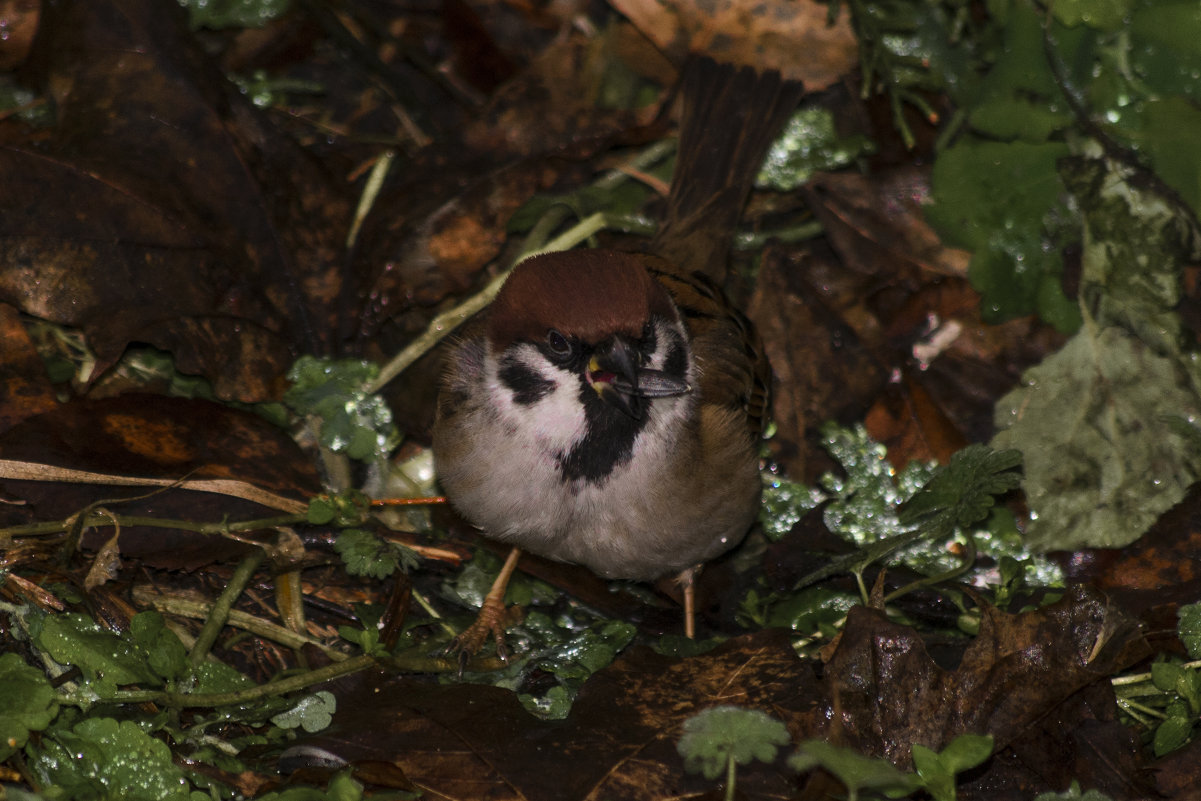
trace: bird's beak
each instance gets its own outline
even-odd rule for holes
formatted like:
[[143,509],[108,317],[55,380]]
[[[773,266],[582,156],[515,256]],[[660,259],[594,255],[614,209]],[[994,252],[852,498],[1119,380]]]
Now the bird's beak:
[[637,350],[624,337],[616,336],[595,352],[588,364],[586,375],[589,384],[603,400],[633,418],[640,419],[645,413],[646,399],[679,395],[689,392],[691,388],[685,381],[658,370],[638,367]]

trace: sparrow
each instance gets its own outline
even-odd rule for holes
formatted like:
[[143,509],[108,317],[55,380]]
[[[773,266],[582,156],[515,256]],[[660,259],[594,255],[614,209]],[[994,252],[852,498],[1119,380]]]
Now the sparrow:
[[767,411],[770,369],[752,325],[708,278],[653,255],[609,250],[581,250],[534,256],[515,267],[489,309],[466,330],[449,355],[438,400],[432,443],[436,472],[448,500],[461,515],[494,539],[515,546],[477,621],[453,644],[464,654],[476,651],[491,632],[503,657],[503,587],[517,562],[519,549],[586,567],[605,578],[645,581],[680,573],[688,603],[695,569],[740,543],[757,516],[761,488],[758,447]]
[[678,573],[684,589],[686,635],[693,636],[693,580],[699,566],[739,544],[757,516],[760,493],[758,448],[769,406],[770,369],[754,327],[721,291],[733,231],[766,150],[803,95],[803,86],[774,72],[697,57],[685,64],[680,85],[682,108],[676,167],[662,224],[647,253],[583,250],[537,255],[516,266],[489,308],[473,321],[449,354],[438,397],[433,436],[434,467],[451,506],[490,537],[514,546],[474,623],[451,644],[464,657],[478,650],[490,633],[504,657],[503,594],[522,550],[584,566],[603,577],[647,581]]

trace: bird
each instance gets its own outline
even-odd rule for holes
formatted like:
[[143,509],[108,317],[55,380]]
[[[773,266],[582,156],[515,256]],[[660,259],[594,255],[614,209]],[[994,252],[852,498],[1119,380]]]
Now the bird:
[[475,621],[451,643],[462,661],[493,635],[501,658],[506,656],[503,595],[522,551],[586,567],[604,578],[649,581],[675,573],[683,584],[686,635],[693,636],[693,583],[700,566],[739,544],[757,517],[761,490],[758,450],[770,407],[771,370],[755,327],[721,290],[733,229],[766,149],[800,99],[803,87],[779,74],[697,58],[684,67],[679,152],[662,227],[646,252],[584,249],[535,255],[516,265],[489,308],[470,323],[449,351],[438,395],[432,439],[436,475],[453,509],[493,539],[513,546]]
[[[466,330],[449,356],[438,401],[432,440],[436,474],[453,508],[493,539],[556,560],[582,565],[604,578],[649,581],[671,574],[681,575],[688,600],[696,568],[740,543],[756,518],[760,499],[759,444],[768,408],[770,369],[753,326],[712,281],[653,254],[587,249],[537,255],[516,266],[485,315]],[[504,655],[503,587],[493,587],[477,622],[456,641],[464,653],[478,650],[490,632]],[[507,582],[518,557],[512,554],[501,573]]]

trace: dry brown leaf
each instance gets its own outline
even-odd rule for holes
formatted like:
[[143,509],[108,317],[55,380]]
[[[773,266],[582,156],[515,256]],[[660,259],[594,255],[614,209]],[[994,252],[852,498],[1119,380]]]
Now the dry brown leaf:
[[779,71],[786,79],[802,81],[809,91],[818,91],[833,85],[856,66],[859,50],[844,6],[831,26],[828,21],[829,7],[809,0],[716,0],[710,3],[700,3],[695,0],[613,0],[613,4],[670,57],[681,63],[690,52],[708,55],[719,61]]

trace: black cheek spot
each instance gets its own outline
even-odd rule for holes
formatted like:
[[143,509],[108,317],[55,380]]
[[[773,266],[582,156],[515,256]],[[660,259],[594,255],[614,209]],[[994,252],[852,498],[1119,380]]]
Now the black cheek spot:
[[685,376],[687,370],[688,364],[687,352],[683,343],[673,339],[664,362],[663,371],[669,375],[675,377],[681,377]]
[[555,382],[544,378],[522,363],[512,360],[506,360],[499,372],[500,381],[513,392],[515,402],[521,405],[532,405],[549,395],[555,388]]

